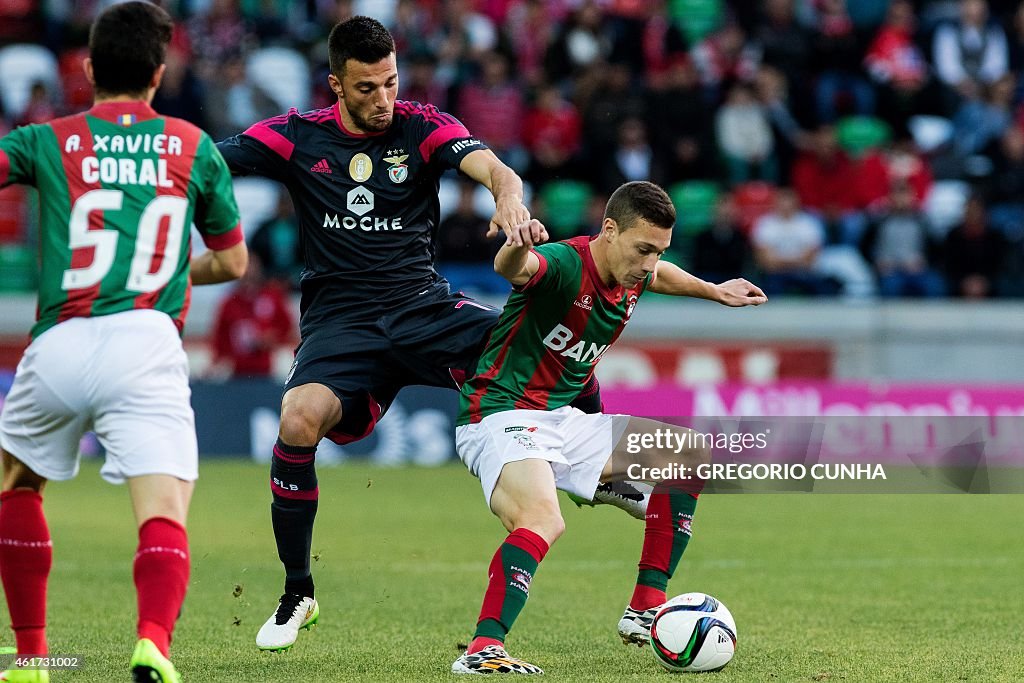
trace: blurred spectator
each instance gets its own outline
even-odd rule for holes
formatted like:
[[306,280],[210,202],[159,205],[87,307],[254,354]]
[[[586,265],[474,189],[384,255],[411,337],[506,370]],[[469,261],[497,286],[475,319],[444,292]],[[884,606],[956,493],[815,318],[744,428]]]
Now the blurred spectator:
[[[167,51],[165,60],[166,68],[162,82],[153,99],[153,107],[166,115],[184,119],[210,132],[210,124],[206,116],[207,110],[203,108],[205,93],[202,85],[189,64],[187,55],[179,49],[172,47]],[[239,129],[232,127],[227,133],[235,132]]]
[[718,109],[715,119],[716,138],[725,166],[725,176],[728,183],[733,186],[750,180],[776,181],[777,177],[776,159],[773,155],[773,135],[765,110],[755,97],[751,87],[743,82],[733,85],[723,106]]
[[908,135],[901,135],[893,143],[885,152],[884,159],[886,174],[886,180],[890,186],[905,184],[909,186],[913,193],[915,207],[920,207],[929,193],[933,183],[933,176],[926,159],[917,150],[913,138]]
[[[241,0],[241,12],[243,17],[251,27],[258,41],[264,44],[282,39],[293,31],[289,21],[293,13],[294,3],[289,0]],[[379,15],[383,7],[377,6],[370,9],[378,13],[379,20],[384,21],[384,17]]]
[[523,146],[522,127],[525,110],[524,97],[522,91],[510,76],[509,59],[497,50],[483,54],[480,61],[481,71],[480,77],[463,86],[458,97],[457,115],[467,128],[487,144],[504,162],[521,173],[528,163]]
[[678,26],[668,17],[665,0],[654,0],[638,4],[645,6],[646,16],[643,21],[637,53],[643,57],[640,63],[643,73],[648,82],[653,85],[661,81],[673,65],[686,56],[687,49],[686,40]]
[[489,218],[476,213],[474,195],[477,186],[474,182],[460,181],[458,202],[453,212],[441,221],[438,232],[438,259],[440,270],[449,282],[453,291],[462,291],[492,293],[505,293],[508,289],[507,282],[493,271],[493,257],[504,240],[488,238]]
[[527,179],[537,187],[554,178],[577,176],[576,158],[580,150],[581,121],[578,113],[573,105],[564,98],[555,86],[545,85],[539,89],[534,106],[527,112],[523,127],[525,134],[524,143],[532,158],[527,173]]
[[999,150],[994,159],[994,170],[989,183],[989,193],[991,202],[990,217],[993,226],[1015,241],[1024,238],[1024,130],[1012,125],[1003,135]]
[[513,3],[509,10],[508,19],[503,26],[503,38],[507,44],[514,46],[516,69],[520,79],[526,86],[535,87],[543,83],[546,77],[544,66],[545,57],[548,47],[553,41],[558,26],[549,3],[542,0],[525,0],[520,2]]
[[908,119],[914,114],[939,112],[941,104],[931,84],[928,64],[923,53],[914,41],[915,21],[914,9],[910,0],[893,0],[886,15],[886,22],[878,31],[866,54],[865,65],[878,93],[878,115],[885,120],[897,131],[905,129]]
[[660,170],[657,166],[653,151],[648,141],[646,125],[640,118],[629,118],[620,124],[618,141],[610,156],[603,162],[600,171],[599,191],[610,195],[618,186],[626,182],[641,180],[649,180],[653,182],[662,182]]
[[803,129],[794,116],[789,105],[788,85],[783,74],[773,67],[762,66],[758,72],[755,84],[755,91],[771,126],[774,154],[779,168],[778,179],[781,184],[790,184],[790,173],[796,153],[811,148],[811,136]]
[[[396,7],[394,23],[389,28],[395,42],[397,55],[399,60],[430,55],[436,68],[437,60],[430,48],[429,40],[436,27],[432,24],[432,18],[428,10],[415,0],[399,0]],[[432,100],[424,100],[436,104],[440,108],[440,104]],[[406,77],[408,71],[404,70],[402,77]]]
[[701,81],[708,93],[708,101],[719,101],[722,88],[735,81],[748,81],[754,78],[761,60],[758,51],[746,42],[746,33],[737,23],[728,23],[717,32],[710,35],[694,47],[691,54]]
[[981,198],[974,196],[968,199],[963,224],[956,227],[947,235],[944,245],[945,271],[952,295],[973,299],[987,298],[996,295],[995,284],[1001,273],[1007,243],[1000,233],[990,228],[985,205]]
[[809,68],[813,65],[811,39],[807,30],[798,23],[795,12],[795,0],[764,0],[763,6],[764,18],[756,30],[753,37],[756,45],[760,48],[762,62],[782,70],[793,87],[806,87],[810,82],[808,76]]
[[14,124],[18,126],[44,123],[58,117],[58,112],[54,100],[45,83],[37,80],[31,87],[28,103]]
[[41,35],[44,2],[29,0],[2,0],[0,4],[0,46],[17,43],[38,42]]
[[286,193],[280,193],[277,206],[274,215],[259,225],[249,240],[250,252],[258,257],[266,277],[279,282],[284,288],[297,291],[303,266],[303,257],[300,244],[298,223],[290,196]]
[[227,58],[219,70],[213,86],[207,90],[205,101],[211,135],[216,139],[223,139],[241,130],[245,130],[255,121],[260,121],[281,113],[278,103],[247,77],[245,62],[239,53]]
[[933,45],[934,52],[933,59],[939,79],[964,99],[973,99],[979,97],[983,86],[994,83],[1008,72],[1009,55],[1006,37],[1002,27],[989,19],[988,4],[986,0],[960,0],[960,15],[958,21],[942,25],[936,30]]
[[803,205],[821,216],[838,241],[852,245],[859,244],[865,225],[864,210],[879,200],[884,200],[888,186],[883,162],[878,154],[873,153],[855,161],[839,147],[834,128],[825,124],[814,133],[811,151],[800,155],[793,166],[792,183]]
[[272,373],[273,352],[279,347],[294,340],[295,326],[290,303],[285,290],[275,282],[264,279],[259,257],[251,257],[247,271],[220,305],[215,318],[212,336],[214,376],[247,377],[266,377]]
[[192,50],[193,64],[201,79],[211,82],[215,81],[220,70],[225,63],[250,49],[257,44],[257,39],[242,17],[239,6],[239,0],[212,0],[204,13],[196,14],[188,24],[188,35]]
[[583,140],[589,157],[588,162],[597,165],[603,163],[612,152],[619,138],[620,126],[627,119],[634,118],[645,120],[647,103],[641,90],[634,87],[628,66],[620,64],[610,64],[602,68],[594,70],[594,94],[583,103],[579,104],[583,121]]
[[441,82],[449,86],[459,85],[473,74],[474,65],[484,52],[493,50],[497,45],[497,33],[493,22],[487,17],[474,11],[469,0],[444,0],[441,9],[441,18],[429,41],[430,48],[438,58],[438,76]]
[[[1009,69],[1019,76],[1024,70],[1024,2],[1019,2],[1015,11],[1012,16],[1008,38]],[[1023,84],[1018,79],[1018,88]]]
[[936,297],[944,294],[944,284],[940,275],[930,265],[930,257],[934,251],[929,243],[929,233],[924,216],[917,207],[914,191],[908,184],[899,184],[894,187],[890,198],[889,209],[866,236],[865,248],[879,281],[879,293],[885,297]]
[[[66,49],[59,56],[59,71],[64,94],[65,104],[69,112],[75,112],[82,111],[91,107],[93,98],[92,86],[88,82],[83,66],[84,59],[90,55],[87,46],[82,48]],[[158,89],[155,101],[159,98],[160,91]],[[174,47],[168,49],[168,56]]]
[[408,66],[402,72],[399,95],[400,99],[432,104],[440,110],[444,111],[448,110],[448,90],[437,80],[437,61],[431,53],[427,52],[414,53],[410,58]]
[[980,86],[980,97],[973,99],[964,100],[953,118],[954,128],[954,145],[959,154],[965,157],[985,151],[988,146],[1000,138],[1012,122],[1013,114],[1012,109],[1015,86],[1015,80],[1012,74],[1007,74],[990,84]]
[[712,109],[705,100],[693,62],[685,57],[677,57],[653,89],[648,91],[648,118],[650,135],[660,166],[666,170],[665,182],[669,185],[679,181],[714,177],[716,173],[717,148],[714,141]]
[[800,294],[819,295],[835,292],[835,287],[815,272],[818,256],[825,242],[824,231],[819,221],[809,213],[801,210],[797,193],[788,187],[778,190],[775,210],[756,220],[752,234],[752,241],[756,263],[762,274],[758,283],[767,294]]
[[666,14],[661,0],[611,0],[602,4],[606,22],[613,40],[610,61],[626,64],[634,76],[646,75],[649,60],[653,60],[656,69],[659,60],[667,56],[666,50],[685,51],[685,42],[677,27],[673,26]]
[[604,25],[603,16],[599,5],[592,0],[585,0],[564,24],[547,51],[545,58],[545,67],[550,81],[559,83],[607,60],[611,53],[613,42],[610,33]]
[[461,33],[464,37],[467,54],[471,60],[479,60],[487,52],[494,50],[497,46],[497,30],[492,20],[474,9],[474,3],[470,0],[443,0],[442,5],[444,30],[450,35]]
[[861,73],[861,48],[853,22],[847,12],[845,0],[816,0],[814,4],[817,11],[816,29],[813,39],[813,64],[819,72],[815,92],[817,116],[820,123],[833,123],[843,114],[870,115],[874,113],[875,103],[874,91]]
[[720,197],[716,205],[714,220],[710,228],[699,233],[694,239],[693,272],[699,277],[712,282],[719,282],[739,276],[745,271],[750,254],[750,250],[746,237],[740,228],[738,214],[735,204],[730,195],[726,194]]

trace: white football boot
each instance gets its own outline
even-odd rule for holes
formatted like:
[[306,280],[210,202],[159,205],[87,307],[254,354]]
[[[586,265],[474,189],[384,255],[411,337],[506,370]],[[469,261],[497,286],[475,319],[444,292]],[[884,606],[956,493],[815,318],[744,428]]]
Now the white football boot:
[[319,608],[317,601],[313,598],[285,592],[281,597],[278,608],[260,629],[256,637],[256,643],[259,650],[278,652],[288,651],[294,644],[300,630],[308,630],[318,622]]

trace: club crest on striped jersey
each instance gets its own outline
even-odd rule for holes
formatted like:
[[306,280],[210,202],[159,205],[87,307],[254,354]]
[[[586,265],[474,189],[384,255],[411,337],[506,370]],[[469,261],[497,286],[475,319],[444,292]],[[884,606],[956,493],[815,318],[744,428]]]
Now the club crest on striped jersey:
[[369,179],[372,174],[373,168],[373,163],[369,156],[364,153],[358,153],[350,159],[349,170],[351,178],[357,182],[364,182]]
[[631,294],[628,300],[628,304],[626,312],[626,323],[631,316],[637,303],[638,299],[638,295],[634,294]]
[[390,156],[384,157],[384,161],[392,165],[387,168],[388,176],[393,183],[399,184],[405,181],[408,177],[408,167],[404,162],[409,158],[409,154],[402,154],[403,150],[398,150]]

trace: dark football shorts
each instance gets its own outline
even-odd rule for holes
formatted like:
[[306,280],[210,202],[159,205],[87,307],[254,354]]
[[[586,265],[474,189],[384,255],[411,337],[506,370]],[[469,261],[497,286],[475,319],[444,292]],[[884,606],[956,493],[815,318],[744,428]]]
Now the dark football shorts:
[[479,356],[501,311],[457,293],[451,293],[443,280],[419,295],[410,298],[407,306],[386,313],[377,318],[342,316],[309,329],[297,350],[294,363],[285,385],[285,391],[304,384],[317,383],[329,387],[342,402],[342,420],[326,434],[333,441],[342,445],[368,436],[403,386],[426,385],[458,390],[466,377],[474,373]]

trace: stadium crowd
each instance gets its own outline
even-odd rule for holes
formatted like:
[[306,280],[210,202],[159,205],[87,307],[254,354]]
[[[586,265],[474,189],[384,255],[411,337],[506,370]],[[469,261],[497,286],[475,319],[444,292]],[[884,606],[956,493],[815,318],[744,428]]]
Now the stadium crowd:
[[[378,17],[395,35],[402,74],[400,98],[432,103],[457,117],[531,184],[534,208],[557,240],[592,231],[610,191],[626,180],[648,179],[667,187],[680,212],[677,232],[667,258],[705,278],[718,280],[743,274],[762,283],[767,294],[988,298],[1024,295],[1024,3],[1008,0],[304,0],[174,0],[162,3],[178,20],[165,79],[153,106],[163,113],[188,119],[221,139],[291,107],[326,108],[335,102],[327,83],[326,34],[334,23],[357,13]],[[110,2],[26,1],[0,3],[0,131],[89,107],[91,94],[80,68],[89,21]],[[469,190],[459,190],[439,233],[442,262],[454,285],[479,290],[500,289],[489,264],[497,245],[482,240],[487,218],[475,211]],[[246,227],[268,273],[288,276],[298,265],[289,207],[282,205],[264,225]],[[31,244],[34,230],[20,188],[0,192],[0,243]],[[52,57],[52,77],[14,79],[20,58],[42,45]]]

